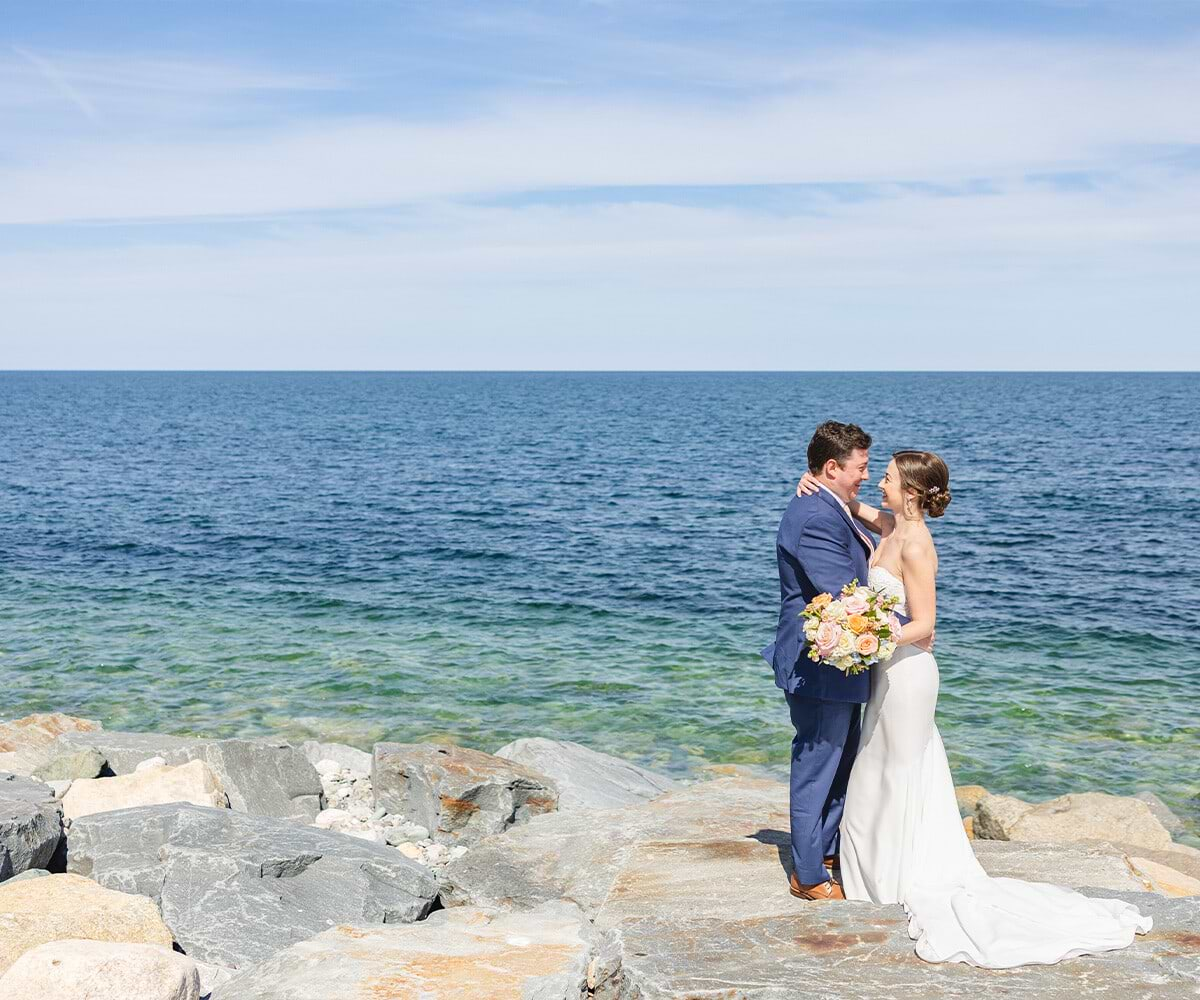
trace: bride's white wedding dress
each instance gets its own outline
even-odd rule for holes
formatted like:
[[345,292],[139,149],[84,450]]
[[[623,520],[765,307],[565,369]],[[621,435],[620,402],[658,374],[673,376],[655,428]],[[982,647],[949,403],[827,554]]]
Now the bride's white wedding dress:
[[[1152,920],[1124,901],[1096,899],[1051,884],[989,877],[976,859],[961,822],[948,761],[934,718],[939,682],[938,667],[932,654],[903,645],[885,666],[871,668],[871,694],[863,719],[860,749],[852,769],[841,827],[841,875],[847,899],[904,904],[918,956],[930,962],[963,962],[987,968],[1056,963],[1067,958],[1125,947],[1152,927]],[[903,583],[881,566],[870,569],[869,586],[901,598],[900,612],[905,612]]]

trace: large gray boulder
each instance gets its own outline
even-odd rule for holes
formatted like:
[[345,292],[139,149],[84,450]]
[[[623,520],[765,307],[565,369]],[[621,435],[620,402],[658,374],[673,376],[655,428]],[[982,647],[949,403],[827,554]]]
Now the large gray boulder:
[[472,749],[449,745],[380,743],[375,745],[371,780],[375,805],[427,829],[436,843],[468,845],[557,808],[558,791],[550,779],[522,765]]
[[139,763],[156,755],[172,766],[200,759],[210,767],[228,796],[231,809],[252,815],[290,819],[310,823],[321,810],[321,784],[318,774],[301,749],[281,740],[211,739],[142,733],[110,732],[65,733],[56,740],[56,748],[60,753],[68,748],[94,747],[106,758],[109,769],[116,775],[131,774]]
[[1200,970],[1200,944],[1188,927],[1200,914],[1200,900],[1174,899],[1137,891],[1142,885],[1117,847],[989,843],[979,851],[989,873],[1039,879],[1129,899],[1154,917],[1155,930],[1118,955],[1000,973],[955,965],[931,966],[916,958],[902,907],[860,903],[808,904],[789,896],[786,878],[790,861],[787,787],[778,782],[735,779],[700,782],[641,805],[618,810],[552,814],[483,841],[446,870],[445,903],[530,909],[550,898],[575,900],[605,936],[592,975],[595,1000],[791,1000],[795,998],[974,998],[1002,993],[1021,1000],[1150,997],[1189,990]]
[[47,785],[29,778],[0,772],[0,883],[30,869],[44,869],[51,861],[61,841],[63,828],[61,804],[55,801],[54,793]]
[[1168,848],[1172,842],[1171,835],[1156,816],[1147,802],[1141,799],[1094,792],[1068,794],[1045,802],[1032,804],[1010,796],[988,795],[979,800],[975,808],[974,833],[980,839],[1058,843],[1087,840],[1112,840],[1152,849]]
[[535,737],[515,740],[496,751],[496,756],[517,762],[551,778],[559,790],[558,811],[565,811],[584,808],[609,809],[640,803],[680,787],[676,781],[616,757],[596,751],[574,742]]
[[463,908],[438,912],[419,924],[403,926],[340,926],[293,946],[218,988],[214,1000],[363,1000],[368,997],[419,998],[423,1000],[485,1000],[583,1000],[587,995],[587,974],[596,936],[577,906],[558,901],[521,914]]
[[706,914],[692,918],[652,913],[633,916],[606,932],[594,970],[594,1000],[789,1000],[914,1000],[969,1000],[1001,996],[1009,1000],[1163,1000],[1193,996],[1200,967],[1194,929],[1200,917],[1200,901],[1168,899],[1149,894],[1094,893],[1126,899],[1154,917],[1155,932],[1138,938],[1130,948],[1096,957],[1077,958],[1050,966],[1030,966],[1002,971],[979,969],[959,964],[928,964],[917,958],[907,934],[904,911],[899,905],[877,906],[868,903],[804,904],[794,900],[790,907],[764,907],[763,914],[748,918]]
[[427,869],[390,848],[350,836],[228,810],[173,804],[98,813],[75,820],[68,834],[68,870],[96,880],[102,886],[154,898],[183,951],[199,961],[237,970],[263,960],[284,948],[341,923],[396,923],[416,921],[428,913],[438,892],[435,878]]

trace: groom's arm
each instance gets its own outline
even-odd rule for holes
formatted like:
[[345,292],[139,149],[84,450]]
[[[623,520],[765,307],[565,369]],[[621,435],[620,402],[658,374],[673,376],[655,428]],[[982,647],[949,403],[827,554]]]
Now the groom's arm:
[[796,555],[806,575],[819,592],[827,592],[836,597],[856,575],[850,546],[855,543],[848,528],[841,518],[812,517],[805,526],[798,541]]

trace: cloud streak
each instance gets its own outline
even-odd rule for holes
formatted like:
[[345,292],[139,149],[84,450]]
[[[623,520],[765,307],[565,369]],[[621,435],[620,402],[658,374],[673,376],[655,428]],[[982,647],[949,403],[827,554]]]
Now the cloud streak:
[[0,221],[14,224],[111,219],[164,219],[360,208],[510,192],[597,187],[956,181],[1050,171],[1124,169],[1153,158],[1147,151],[1200,145],[1200,120],[1192,113],[1193,95],[1200,92],[1200,46],[1190,42],[1166,50],[1029,48],[990,44],[901,53],[855,52],[815,62],[811,68],[822,86],[722,107],[677,102],[513,97],[494,100],[471,116],[448,122],[328,119],[258,134],[165,143],[95,140],[39,153],[37,162],[0,168]]
[[12,46],[12,51],[31,66],[58,94],[77,109],[86,118],[94,124],[100,124],[100,117],[91,101],[78,91],[58,69],[49,61],[23,48]]

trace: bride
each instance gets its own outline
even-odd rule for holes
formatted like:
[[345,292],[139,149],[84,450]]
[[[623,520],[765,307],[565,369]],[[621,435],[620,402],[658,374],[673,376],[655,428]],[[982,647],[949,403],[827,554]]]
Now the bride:
[[[911,644],[932,635],[936,616],[937,553],[925,517],[940,517],[950,502],[949,471],[943,460],[931,452],[903,451],[894,454],[880,485],[885,512],[852,500],[851,514],[882,538],[869,567],[869,586],[900,598],[897,610],[913,619],[903,630],[903,644],[888,661],[870,670],[871,689],[863,720],[860,749],[851,772],[840,830],[842,882],[846,899],[904,904],[918,956],[929,962],[962,962],[987,968],[1056,963],[1067,958],[1125,947],[1151,928],[1152,920],[1124,901],[1091,898],[1050,884],[989,877],[976,859],[961,822],[946,754],[934,719],[939,683],[938,667],[932,653]],[[807,473],[798,492],[810,493],[817,485]]]

